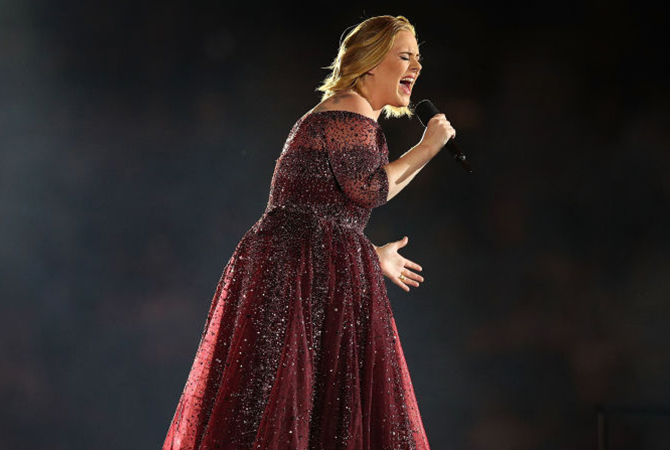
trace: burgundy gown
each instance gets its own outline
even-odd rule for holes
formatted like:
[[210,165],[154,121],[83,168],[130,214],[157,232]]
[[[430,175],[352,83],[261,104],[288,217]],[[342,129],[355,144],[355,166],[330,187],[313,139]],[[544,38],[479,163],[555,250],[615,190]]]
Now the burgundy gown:
[[195,358],[162,449],[385,450],[430,449],[427,440],[374,245],[363,233],[372,209],[387,202],[389,184],[383,165],[388,164],[388,150],[382,129],[374,119],[352,112],[340,111],[310,112],[295,123],[275,166],[267,207],[261,218],[245,233],[226,265],[214,296]]

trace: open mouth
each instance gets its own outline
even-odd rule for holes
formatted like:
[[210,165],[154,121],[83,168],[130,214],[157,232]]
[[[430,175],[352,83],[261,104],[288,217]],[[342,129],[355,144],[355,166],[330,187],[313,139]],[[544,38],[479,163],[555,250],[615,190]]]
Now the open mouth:
[[411,90],[414,82],[415,81],[413,77],[405,77],[400,80],[401,91],[402,90],[405,94],[409,95],[411,94]]

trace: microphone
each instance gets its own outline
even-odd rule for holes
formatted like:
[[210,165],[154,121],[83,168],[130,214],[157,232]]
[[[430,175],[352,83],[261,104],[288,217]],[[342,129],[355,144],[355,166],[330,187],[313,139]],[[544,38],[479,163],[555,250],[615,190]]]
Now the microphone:
[[[427,127],[429,120],[435,115],[440,113],[439,111],[431,101],[424,99],[419,102],[415,107],[415,111],[421,123],[424,127]],[[454,140],[454,138],[450,138],[445,145],[446,148],[462,166],[466,170],[470,173],[475,173],[466,159],[466,155],[462,153],[459,147]]]

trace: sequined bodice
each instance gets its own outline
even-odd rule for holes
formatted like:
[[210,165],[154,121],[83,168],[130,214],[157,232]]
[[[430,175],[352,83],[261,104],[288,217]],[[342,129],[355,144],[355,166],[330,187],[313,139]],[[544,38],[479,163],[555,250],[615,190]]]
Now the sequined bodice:
[[387,202],[388,178],[382,166],[388,163],[388,149],[382,129],[375,120],[357,113],[346,111],[322,111],[307,114],[297,121],[291,130],[276,165],[272,179],[269,200],[264,216],[281,212],[297,217],[304,216],[310,220],[327,220],[361,233],[369,220],[371,209]]

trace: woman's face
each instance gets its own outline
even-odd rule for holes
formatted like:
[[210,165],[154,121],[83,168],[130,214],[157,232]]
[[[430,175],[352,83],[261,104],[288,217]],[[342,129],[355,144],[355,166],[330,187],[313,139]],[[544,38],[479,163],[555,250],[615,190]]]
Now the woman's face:
[[368,99],[375,110],[387,105],[402,107],[409,105],[412,89],[421,70],[420,58],[417,41],[412,32],[408,30],[401,30],[397,35],[393,46],[379,65],[369,71],[367,76],[362,79],[361,91]]

